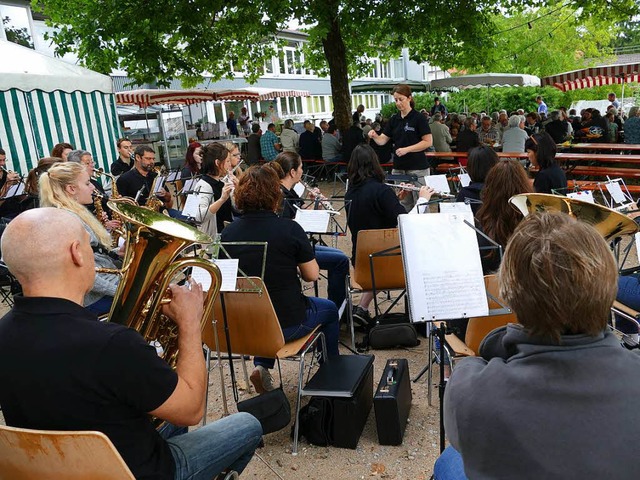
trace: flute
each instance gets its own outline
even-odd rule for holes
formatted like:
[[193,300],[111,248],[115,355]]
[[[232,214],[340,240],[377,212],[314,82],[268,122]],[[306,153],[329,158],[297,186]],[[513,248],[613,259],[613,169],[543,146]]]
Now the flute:
[[[386,185],[400,189],[410,191],[420,191],[421,187],[417,187],[412,185],[404,186],[399,184],[385,183],[385,185]],[[434,192],[433,196],[438,196],[442,198],[455,198],[455,196],[451,194],[443,192],[439,192],[438,191]]]

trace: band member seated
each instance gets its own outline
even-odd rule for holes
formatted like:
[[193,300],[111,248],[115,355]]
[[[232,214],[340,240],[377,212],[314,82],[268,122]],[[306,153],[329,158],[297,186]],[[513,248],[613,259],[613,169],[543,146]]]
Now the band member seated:
[[155,159],[155,153],[153,149],[142,144],[135,149],[135,158],[133,168],[119,176],[116,183],[118,191],[121,196],[129,197],[135,199],[141,207],[145,205],[150,196],[155,195],[162,203],[165,208],[170,209],[173,205],[173,200],[170,193],[161,188],[154,194],[152,191],[154,180],[158,174],[154,171]]
[[491,169],[499,160],[499,159],[494,149],[484,145],[473,148],[469,150],[466,168],[471,181],[469,185],[461,188],[456,197],[456,202],[465,202],[469,203],[473,214],[476,215],[481,205],[481,193],[484,187],[485,179],[488,173]]
[[[361,230],[395,228],[398,223],[398,215],[406,213],[405,207],[399,202],[412,192],[405,190],[401,190],[396,194],[392,187],[384,184],[385,174],[380,165],[375,151],[368,145],[357,145],[352,154],[347,169],[349,185],[344,199],[352,202],[349,206],[348,226],[352,236],[352,264],[355,264],[358,232]],[[364,292],[360,298],[359,305],[355,306],[353,312],[354,320],[363,325],[369,325],[372,321],[368,309],[373,297],[372,292]],[[419,197],[416,205],[426,204],[435,191],[431,188],[422,186],[419,191]]]
[[637,478],[637,452],[635,446],[640,440],[640,412],[633,400],[640,397],[640,357],[637,350],[625,350],[607,325],[616,291],[617,267],[607,244],[593,227],[560,212],[529,215],[515,231],[506,250],[500,271],[500,295],[516,314],[519,322],[493,331],[482,342],[479,356],[461,360],[453,371],[445,392],[444,415],[446,430],[451,445],[436,463],[434,473],[436,479],[487,478],[539,479],[544,478]]
[[185,180],[200,175],[202,160],[202,145],[198,142],[191,142],[188,147],[185,156],[185,163],[181,171],[181,179]]
[[558,164],[555,158],[557,149],[556,144],[547,132],[533,134],[526,142],[525,147],[529,160],[533,166],[540,168],[535,177],[533,186],[536,193],[543,193],[552,194],[555,189],[561,193],[565,192],[567,188],[567,181],[565,173]]
[[[72,213],[79,219],[90,237],[90,245],[93,250],[95,264],[99,267],[116,269],[117,265],[113,261],[119,257],[112,246],[112,239],[111,235],[100,222],[85,206],[93,203],[94,186],[90,183],[90,178],[85,167],[79,163],[71,162],[60,162],[51,166],[48,171],[41,174],[39,179],[40,207],[56,207]],[[83,304],[89,310],[98,315],[104,314],[109,312],[120,278],[117,274],[95,273],[95,282],[85,296]]]
[[[342,306],[346,296],[345,279],[349,271],[349,259],[341,250],[324,245],[314,244],[315,257],[320,269],[328,271],[328,282],[327,293],[328,299],[334,302],[339,310]],[[282,218],[294,219],[296,207],[302,207],[304,202],[295,191],[293,187],[300,182],[303,173],[301,156],[294,152],[282,152],[272,161],[280,179],[280,187],[283,194]],[[320,192],[309,191],[312,196]]]
[[[318,280],[319,268],[309,241],[303,229],[299,224],[288,219],[278,217],[277,213],[282,201],[282,196],[278,174],[269,163],[261,167],[253,166],[245,171],[234,192],[236,204],[243,214],[222,232],[222,242],[268,242],[264,280],[286,341],[302,337],[319,325],[324,333],[328,356],[338,355],[339,328],[337,307],[332,301],[314,297],[306,297],[302,292],[298,271],[304,281],[312,282]],[[261,276],[263,250],[262,246],[226,246],[231,257],[239,259],[239,268],[249,276]],[[274,359],[254,358],[255,368],[250,378],[258,394],[273,389],[272,379],[268,370],[274,366]]]
[[[135,330],[110,322],[99,322],[96,316],[80,305],[94,281],[94,258],[89,235],[78,218],[62,209],[40,208],[23,213],[8,225],[2,237],[3,260],[23,286],[24,296],[18,297],[12,310],[0,320],[0,405],[7,424],[16,427],[47,430],[99,430],[108,436],[136,478],[155,479],[212,479],[226,468],[241,472],[250,460],[262,434],[260,423],[252,416],[242,413],[229,416],[186,434],[165,438],[178,425],[196,425],[203,416],[207,374],[202,348],[200,322],[203,309],[202,286],[192,281],[185,287],[171,286],[171,302],[163,307],[163,313],[174,320],[178,328],[180,353],[175,372]],[[149,414],[172,423],[158,433],[150,421]]]

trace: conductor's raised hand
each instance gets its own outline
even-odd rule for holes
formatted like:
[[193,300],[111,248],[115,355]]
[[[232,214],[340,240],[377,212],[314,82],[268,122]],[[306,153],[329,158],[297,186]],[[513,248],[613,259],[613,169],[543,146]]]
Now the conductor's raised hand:
[[202,285],[189,278],[186,285],[182,286],[172,284],[168,287],[171,293],[171,302],[162,306],[162,312],[174,321],[182,331],[184,329],[195,328],[200,329],[200,321],[203,315],[204,301],[204,295]]

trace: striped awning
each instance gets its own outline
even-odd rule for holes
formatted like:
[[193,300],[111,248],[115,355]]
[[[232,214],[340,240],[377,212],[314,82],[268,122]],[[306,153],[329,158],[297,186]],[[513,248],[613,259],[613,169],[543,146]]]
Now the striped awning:
[[98,166],[108,171],[110,165],[117,157],[116,141],[121,136],[114,96],[100,92],[87,93],[78,91],[69,93],[60,91],[50,93],[39,90],[24,92],[16,89],[0,92],[0,145],[7,153],[7,168],[26,175],[30,169],[36,166],[40,158],[49,156],[54,145],[63,142],[72,144],[75,148],[90,151]]
[[563,73],[543,78],[542,81],[542,86],[552,86],[562,91],[568,91],[606,85],[628,83],[636,82],[640,81],[640,63],[630,63],[628,64],[623,64],[595,67]]
[[213,93],[215,100],[222,101],[243,101],[247,100],[252,101],[265,101],[280,97],[306,97],[310,96],[310,92],[306,90],[270,89],[272,88],[254,87],[244,87],[242,88],[232,89],[206,90],[209,92]]
[[145,108],[151,105],[170,104],[180,104],[189,105],[215,100],[211,90],[173,90],[151,89],[141,89],[116,93],[116,100],[118,104],[127,105],[137,105],[141,108]]

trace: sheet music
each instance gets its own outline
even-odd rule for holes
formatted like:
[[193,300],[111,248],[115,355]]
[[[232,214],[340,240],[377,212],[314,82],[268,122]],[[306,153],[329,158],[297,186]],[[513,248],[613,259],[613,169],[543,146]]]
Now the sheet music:
[[155,180],[153,193],[155,194],[159,193],[162,188],[163,188],[166,178],[166,176],[158,176]]
[[166,179],[166,182],[174,182],[181,179],[181,172],[180,170],[176,170],[178,171],[170,172],[168,175]]
[[[216,259],[211,261],[216,264],[219,268],[222,276],[221,291],[236,291],[236,284],[239,260],[237,259]],[[208,291],[211,286],[211,276],[207,270],[199,267],[193,267],[191,276],[196,282],[201,283],[204,291]]]
[[189,179],[184,181],[182,192],[191,192],[195,190],[195,186],[198,180],[197,178],[193,178]]
[[468,173],[460,173],[458,176],[460,182],[462,187],[466,187],[471,183],[471,179]]
[[627,200],[625,194],[623,193],[619,183],[615,181],[605,183],[605,187],[610,194],[614,201],[619,204],[623,204]]
[[330,216],[330,212],[325,210],[305,210],[297,209],[294,220],[301,225],[305,232],[310,233],[326,233],[328,230]]
[[439,193],[450,193],[450,189],[447,177],[444,173],[443,175],[430,175],[424,177],[426,185],[434,189]]
[[199,194],[188,194],[182,211],[183,215],[192,218],[201,218],[199,214],[200,214],[199,203]]
[[443,202],[439,203],[439,213],[447,213],[458,214],[463,215],[465,220],[466,220],[473,225],[474,223],[474,218],[472,210],[471,205],[463,202]]
[[640,260],[640,232],[639,232],[634,235],[637,258],[639,258]]
[[593,192],[588,190],[586,191],[581,191],[569,193],[568,192],[567,197],[570,198],[575,199],[587,202],[595,205],[595,201],[593,196]]
[[299,197],[303,197],[303,196],[305,192],[305,187],[302,183],[298,182],[293,187],[293,189]]
[[424,215],[400,215],[399,220],[401,246],[406,277],[411,321],[416,322],[488,315],[488,305],[476,232],[464,223],[464,214],[440,214]]
[[5,195],[5,198],[11,197],[23,194],[25,189],[25,184],[21,182],[20,183],[12,185],[8,190]]

